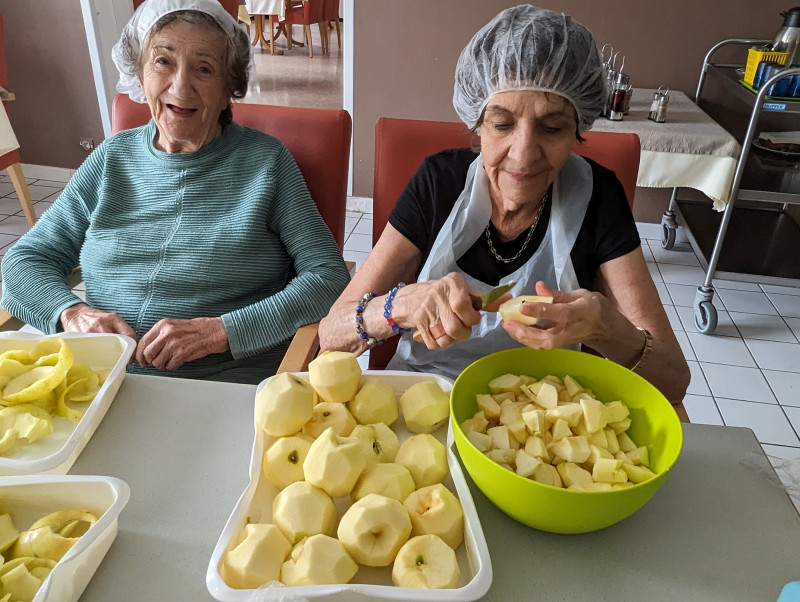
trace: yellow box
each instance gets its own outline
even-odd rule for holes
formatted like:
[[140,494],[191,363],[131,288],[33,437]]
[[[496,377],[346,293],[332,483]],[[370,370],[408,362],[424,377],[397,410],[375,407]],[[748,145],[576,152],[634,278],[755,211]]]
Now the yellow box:
[[776,52],[756,50],[752,48],[748,50],[748,58],[743,81],[752,87],[758,66],[762,62],[776,62],[781,65],[785,65],[788,53],[786,52]]

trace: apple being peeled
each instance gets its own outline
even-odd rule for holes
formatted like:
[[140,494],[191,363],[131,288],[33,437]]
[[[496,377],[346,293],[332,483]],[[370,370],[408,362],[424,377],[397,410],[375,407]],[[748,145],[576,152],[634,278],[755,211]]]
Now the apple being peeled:
[[434,589],[455,588],[459,584],[460,572],[455,551],[437,535],[428,534],[413,537],[406,542],[397,554],[392,571],[392,581],[396,586],[404,587]]
[[393,562],[398,551],[408,539],[412,528],[408,513],[402,503],[394,499],[372,493],[354,503],[342,516],[337,531],[338,537],[354,560],[363,565],[374,567],[388,566]]
[[255,409],[255,422],[264,432],[275,437],[292,435],[298,432],[311,417],[314,405],[314,391],[309,383],[290,373],[281,373],[270,378],[256,396]]
[[302,539],[317,534],[333,535],[336,522],[336,509],[333,501],[325,491],[305,481],[298,481],[291,484],[277,494],[273,501],[272,519],[293,546]]
[[415,384],[408,388],[400,398],[399,402],[408,430],[414,433],[431,433],[447,422],[449,415],[449,396],[435,381],[424,381]]
[[353,399],[348,405],[350,411],[359,424],[368,424],[383,423],[390,427],[399,417],[399,411],[396,398],[393,390],[387,383],[375,378],[364,378],[361,387]]
[[255,589],[269,582],[279,580],[281,567],[292,547],[290,543],[276,525],[270,524],[251,523],[245,526],[238,544],[225,554],[220,569],[221,575],[230,587],[241,589]]
[[521,312],[522,306],[527,303],[552,303],[553,298],[549,297],[530,295],[523,295],[511,299],[503,303],[498,310],[503,320],[510,321],[517,321],[527,325],[531,325],[535,324],[539,321],[536,317],[529,316]]
[[317,534],[302,540],[293,548],[288,559],[282,565],[280,579],[287,586],[321,585],[326,584],[346,584],[354,577],[358,570],[358,565],[349,555],[341,542],[334,538],[323,534]]
[[311,385],[323,401],[339,403],[344,403],[350,401],[354,398],[359,387],[361,375],[361,369],[354,354],[340,351],[326,351],[310,362],[308,368],[309,378]]

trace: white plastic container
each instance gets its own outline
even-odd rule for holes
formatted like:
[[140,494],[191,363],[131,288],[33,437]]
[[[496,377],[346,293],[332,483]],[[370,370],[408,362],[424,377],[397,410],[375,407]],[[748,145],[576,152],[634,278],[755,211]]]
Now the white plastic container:
[[[375,568],[361,566],[353,581],[349,584],[294,587],[274,586],[253,590],[233,589],[221,578],[218,568],[224,554],[235,545],[246,522],[271,522],[272,501],[279,490],[261,475],[263,454],[274,439],[257,428],[250,465],[250,483],[238,501],[224,528],[211,557],[206,577],[207,586],[212,596],[222,602],[246,602],[308,600],[335,600],[345,602],[376,600],[399,600],[432,602],[477,600],[487,592],[491,584],[492,570],[487,545],[473,501],[458,460],[447,438],[447,428],[441,427],[434,435],[447,447],[450,475],[443,483],[460,498],[465,517],[464,542],[456,551],[461,573],[459,587],[452,589],[431,590],[395,587],[391,579],[391,567]],[[365,371],[364,376],[373,378],[377,377],[391,386],[398,398],[410,386],[423,380],[435,380],[446,392],[452,388],[452,382],[436,375],[395,371]],[[401,416],[392,427],[401,442],[410,436]],[[349,499],[335,497],[339,518],[349,505]],[[297,374],[307,378],[307,372]],[[259,390],[265,385],[265,381],[259,385]]]
[[77,602],[86,586],[95,572],[117,534],[118,516],[129,500],[131,490],[124,481],[112,477],[92,476],[51,476],[29,475],[0,478],[0,507],[11,515],[17,529],[24,530],[35,521],[52,512],[67,509],[81,509],[94,513],[98,518],[97,522],[85,533],[55,566],[38,591],[33,602]]
[[[89,365],[94,370],[107,369],[111,372],[78,424],[61,417],[54,417],[54,430],[52,434],[32,444],[19,445],[0,456],[0,475],[33,474],[64,474],[69,470],[105,415],[125,376],[127,363],[135,348],[135,342],[127,336],[112,334],[61,333],[57,336],[66,340],[77,362]],[[2,332],[0,336],[0,354],[11,349],[30,349],[46,335],[18,332]]]

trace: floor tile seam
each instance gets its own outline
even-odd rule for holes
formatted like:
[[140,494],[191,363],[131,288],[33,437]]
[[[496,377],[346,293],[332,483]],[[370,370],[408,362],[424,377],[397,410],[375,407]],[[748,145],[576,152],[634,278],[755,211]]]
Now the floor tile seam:
[[712,362],[704,362],[698,361],[699,366],[704,377],[707,385],[711,393],[712,397],[716,397],[708,375],[703,368],[704,364],[727,366],[737,368],[750,369],[754,369],[758,371],[775,399],[774,403],[770,402],[760,402],[752,400],[720,396],[718,397],[725,399],[733,399],[739,401],[751,401],[755,403],[762,403],[766,405],[772,405],[781,404],[778,396],[772,386],[771,386],[767,377],[764,373],[763,369],[758,366],[754,367],[736,366],[728,364],[720,364]]

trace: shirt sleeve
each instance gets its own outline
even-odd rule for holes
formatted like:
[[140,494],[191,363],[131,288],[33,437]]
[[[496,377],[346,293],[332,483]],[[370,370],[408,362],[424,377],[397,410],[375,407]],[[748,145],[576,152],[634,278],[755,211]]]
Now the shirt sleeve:
[[89,225],[92,209],[95,205],[103,171],[105,146],[101,145],[84,161],[51,208],[46,211],[37,222],[5,255],[2,262],[3,289],[2,306],[14,316],[48,334],[53,334],[59,330],[59,319],[63,310],[82,301],[70,290],[66,280],[79,264],[80,251]]
[[276,158],[274,178],[275,188],[271,203],[271,228],[278,234],[292,259],[295,275],[286,287],[277,293],[250,305],[222,315],[233,357],[239,359],[256,355],[290,338],[299,327],[319,320],[324,317],[350,280],[341,252],[310,195],[299,169],[285,146]]

